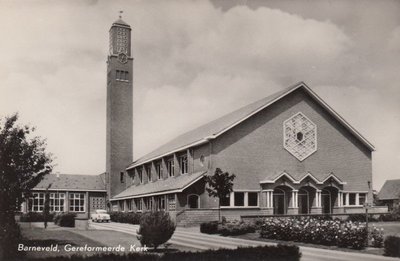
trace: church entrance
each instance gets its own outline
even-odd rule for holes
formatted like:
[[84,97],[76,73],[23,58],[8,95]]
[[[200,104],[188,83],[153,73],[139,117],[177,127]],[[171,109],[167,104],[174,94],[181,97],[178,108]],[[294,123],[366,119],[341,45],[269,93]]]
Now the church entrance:
[[308,191],[304,189],[300,189],[298,193],[298,200],[299,210],[299,214],[309,214],[309,195]]
[[290,188],[285,186],[280,186],[276,188],[275,188],[273,192],[273,201],[274,215],[282,215],[287,214],[287,210],[289,201]]

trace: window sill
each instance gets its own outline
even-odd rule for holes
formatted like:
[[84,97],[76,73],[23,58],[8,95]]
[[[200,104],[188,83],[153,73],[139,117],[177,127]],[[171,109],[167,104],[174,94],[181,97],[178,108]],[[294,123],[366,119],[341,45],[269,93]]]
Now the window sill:
[[221,209],[258,209],[261,207],[259,206],[221,206]]

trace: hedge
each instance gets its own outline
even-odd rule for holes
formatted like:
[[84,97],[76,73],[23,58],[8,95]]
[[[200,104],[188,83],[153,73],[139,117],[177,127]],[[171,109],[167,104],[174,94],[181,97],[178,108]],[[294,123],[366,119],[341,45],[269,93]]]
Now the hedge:
[[[322,220],[309,217],[303,217],[293,218],[294,217],[282,219],[276,218],[268,218],[264,220],[264,223],[261,227],[260,236],[264,238],[289,241],[293,241],[325,245],[335,245],[341,247],[350,247],[356,249],[361,249],[365,248],[367,241],[367,230],[365,224],[356,222],[335,220]],[[372,241],[379,245],[383,238],[383,232],[373,227],[371,233],[370,233]]]
[[277,246],[245,247],[240,247],[237,249],[228,249],[210,250],[199,252],[178,252],[166,253],[162,255],[149,253],[145,254],[137,253],[132,253],[124,255],[116,254],[110,254],[86,256],[73,255],[69,257],[65,256],[59,257],[53,257],[33,259],[17,259],[23,261],[33,260],[40,261],[95,261],[99,260],[106,261],[129,261],[127,260],[138,261],[203,261],[207,260],[230,261],[246,260],[263,261],[273,260],[276,261],[296,261],[300,260],[301,254],[298,246],[278,244]]
[[112,212],[111,211],[110,216],[111,221],[116,222],[123,223],[136,224],[140,224],[141,216],[142,218],[142,213],[132,212]]
[[384,242],[384,254],[385,256],[400,257],[400,237],[394,236],[387,236]]
[[54,217],[54,219],[53,220],[56,225],[63,227],[74,227],[75,225],[75,220],[76,214],[74,213],[57,213]]
[[[25,213],[21,214],[19,222],[43,222],[45,221],[44,214],[41,212],[27,212],[29,213]],[[55,213],[49,213],[47,217],[47,221],[53,221],[53,219],[55,215]]]
[[229,236],[240,235],[248,233],[254,233],[256,229],[256,225],[248,223],[246,223],[242,221],[222,222],[220,223],[216,221],[202,223],[200,223],[200,232],[210,234],[220,234],[223,236]]

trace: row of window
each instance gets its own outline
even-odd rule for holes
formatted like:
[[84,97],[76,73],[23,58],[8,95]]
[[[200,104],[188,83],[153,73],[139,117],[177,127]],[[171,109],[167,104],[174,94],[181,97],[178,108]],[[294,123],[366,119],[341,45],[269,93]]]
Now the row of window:
[[116,80],[123,81],[129,81],[129,73],[128,71],[116,70]]
[[[86,201],[84,193],[69,193],[69,212],[85,212],[85,201]],[[65,193],[50,193],[50,198],[49,196],[50,202],[50,212],[65,212]],[[38,192],[33,193],[33,197],[29,199],[29,209],[34,212],[41,212],[44,210],[45,198],[45,193]]]
[[[187,155],[182,155],[178,157],[178,159],[180,174],[187,174],[188,172],[188,159]],[[174,177],[175,175],[175,163],[174,158],[169,158],[171,159],[166,160],[166,164],[167,172],[169,177]],[[157,161],[159,162],[154,163],[156,174],[157,180],[161,180],[163,176],[163,166],[161,161]],[[146,172],[147,180],[149,181],[153,180],[152,171],[152,166],[150,165],[145,165],[144,168],[145,174]],[[143,177],[143,168],[137,168],[137,172],[139,181],[141,184],[144,182]],[[122,177],[121,180],[122,182]]]
[[226,207],[257,207],[259,204],[258,196],[258,192],[232,192],[228,197],[221,199],[221,206]]
[[367,193],[343,193],[343,206],[357,206],[364,205],[366,201],[367,197]]
[[[136,211],[143,211],[143,205],[145,210],[150,210],[154,208],[154,210],[166,210],[166,200],[165,196],[158,196],[154,197],[154,199],[150,197],[148,197],[141,199],[130,199],[126,200],[126,206],[128,211],[132,211],[134,210],[134,206],[136,206]],[[119,205],[121,211],[125,211],[125,201],[121,201],[120,200]]]

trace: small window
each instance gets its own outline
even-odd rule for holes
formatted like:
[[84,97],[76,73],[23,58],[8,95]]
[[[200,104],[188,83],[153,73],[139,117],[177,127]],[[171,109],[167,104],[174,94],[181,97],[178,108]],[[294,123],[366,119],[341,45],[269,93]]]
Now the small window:
[[350,193],[348,194],[349,198],[349,205],[356,205],[356,193]]
[[125,177],[124,172],[120,172],[120,181],[121,183],[125,183]]
[[221,206],[230,206],[230,195],[227,196],[227,197],[219,199],[221,200],[220,203],[221,201]]
[[146,168],[147,181],[150,182],[151,180],[151,165],[147,165]]
[[303,139],[303,133],[302,132],[298,132],[296,135],[296,137],[298,141],[302,141]]
[[346,193],[343,193],[343,201],[342,205],[345,206],[346,205],[346,201],[347,195]]
[[248,206],[258,206],[258,193],[256,192],[248,192]]
[[234,206],[244,206],[244,192],[235,192],[234,195]]
[[141,167],[140,169],[137,169],[138,175],[139,180],[142,185],[143,181],[143,175]]
[[188,173],[188,168],[187,155],[183,155],[179,157],[179,162],[180,172],[181,174],[185,174]]
[[135,203],[137,211],[142,211],[142,200],[140,199],[135,199]]
[[364,205],[366,201],[366,194],[364,193],[360,193],[359,196],[359,205]]
[[155,165],[155,169],[156,169],[157,176],[159,180],[162,179],[163,171],[162,165],[161,162],[157,162]]
[[167,168],[169,176],[172,177],[174,176],[174,159],[172,158],[173,159],[169,159],[167,162]]
[[204,155],[201,155],[200,158],[200,164],[203,168],[205,162],[205,158]]
[[122,201],[119,201],[120,205],[120,209],[121,211],[125,211],[125,204],[124,203],[126,202]]

